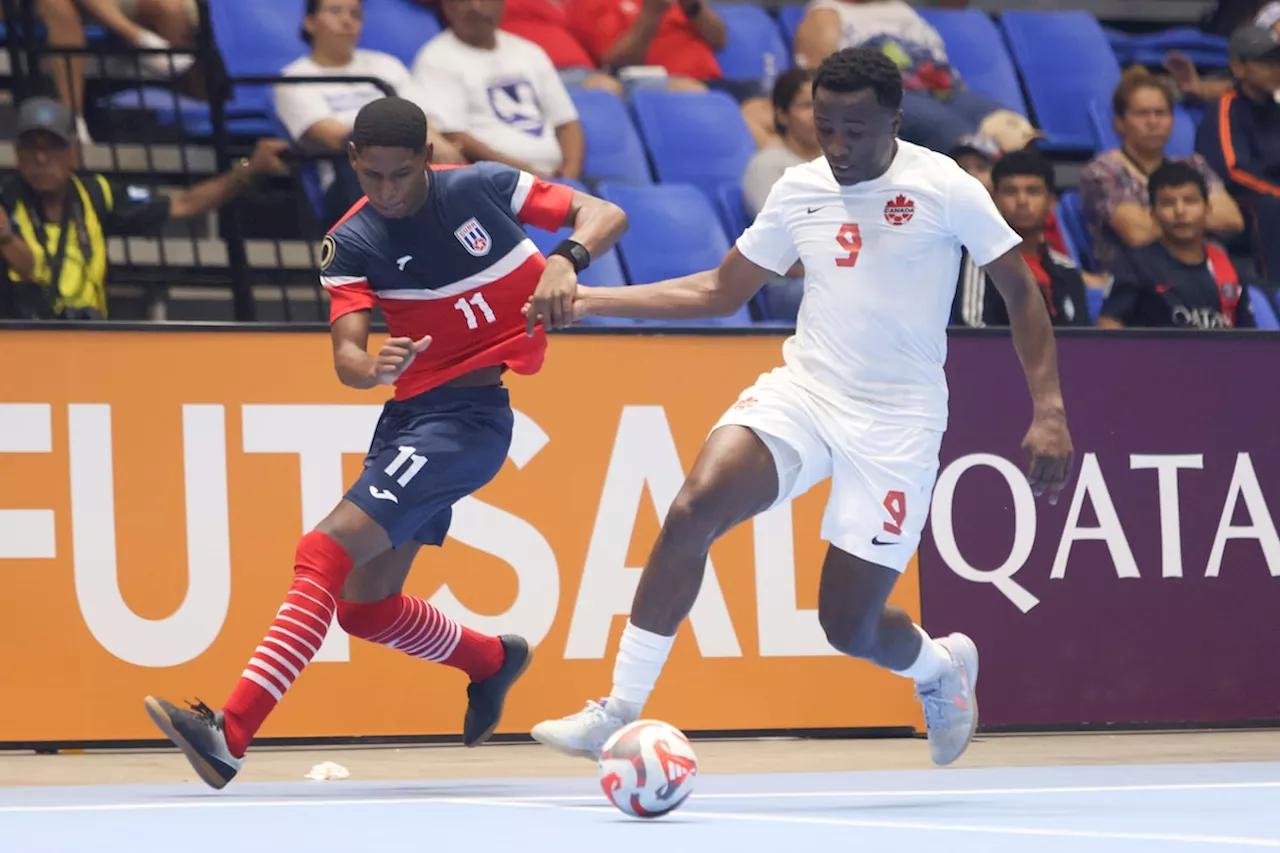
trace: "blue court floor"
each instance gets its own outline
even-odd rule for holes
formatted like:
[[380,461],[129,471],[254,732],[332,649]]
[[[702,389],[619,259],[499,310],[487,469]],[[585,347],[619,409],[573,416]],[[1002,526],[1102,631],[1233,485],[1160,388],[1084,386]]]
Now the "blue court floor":
[[297,851],[453,853],[457,851],[644,853],[735,851],[948,851],[1118,852],[1280,848],[1280,763],[1245,763],[702,776],[685,807],[660,820],[642,821],[622,815],[605,802],[592,779],[434,781],[419,783],[324,782],[234,785],[220,793],[195,785],[0,789],[0,849],[3,853],[180,851],[184,853],[293,853]]

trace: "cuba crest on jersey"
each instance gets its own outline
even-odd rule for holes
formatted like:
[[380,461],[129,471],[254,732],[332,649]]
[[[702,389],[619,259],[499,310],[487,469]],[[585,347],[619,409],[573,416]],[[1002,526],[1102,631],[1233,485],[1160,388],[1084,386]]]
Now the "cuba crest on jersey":
[[492,247],[492,240],[489,234],[476,218],[472,217],[462,224],[454,233],[467,252],[476,257],[482,257],[488,254]]

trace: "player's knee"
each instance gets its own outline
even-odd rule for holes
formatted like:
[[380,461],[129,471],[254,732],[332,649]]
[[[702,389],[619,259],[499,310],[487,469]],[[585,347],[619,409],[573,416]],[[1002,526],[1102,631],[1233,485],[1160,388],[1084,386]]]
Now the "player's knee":
[[680,491],[668,511],[662,533],[664,539],[671,543],[698,549],[708,550],[718,536],[723,533],[724,520],[720,518],[719,500],[714,490],[707,484],[690,480]]
[[874,659],[878,630],[878,614],[860,613],[856,608],[829,604],[820,601],[819,612],[819,621],[829,644],[843,653],[852,657],[867,659]]

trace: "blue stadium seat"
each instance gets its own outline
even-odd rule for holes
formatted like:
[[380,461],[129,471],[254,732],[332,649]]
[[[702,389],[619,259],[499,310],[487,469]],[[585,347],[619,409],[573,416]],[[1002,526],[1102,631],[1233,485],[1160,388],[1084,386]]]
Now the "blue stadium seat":
[[1166,153],[1170,156],[1189,156],[1195,153],[1195,140],[1198,122],[1194,118],[1190,112],[1181,105],[1175,105],[1174,112],[1174,125],[1172,135],[1166,147]]
[[1200,68],[1224,68],[1228,66],[1227,37],[1204,33],[1193,27],[1177,27],[1152,33],[1130,35],[1129,40],[1131,51],[1128,58],[1130,62],[1153,67],[1160,67],[1168,53],[1173,50],[1181,51]]
[[[616,251],[612,249],[603,255],[592,259],[590,266],[580,274],[579,279],[582,284],[593,287],[604,287],[623,286],[628,284]],[[554,233],[530,226],[526,226],[526,232],[540,252],[545,256],[549,255],[558,245],[572,233],[572,228],[563,228]]]
[[[278,75],[282,68],[308,51],[299,34],[305,11],[305,0],[218,0],[209,4],[214,33],[230,76],[265,75]],[[236,84],[235,100],[243,105],[257,107],[265,116],[273,113],[271,87]]]
[[1258,329],[1273,330],[1280,330],[1280,319],[1277,315],[1275,308],[1264,291],[1256,287],[1249,287],[1249,297]]
[[624,102],[617,95],[601,90],[570,89],[570,94],[579,114],[586,143],[584,174],[593,180],[613,180],[644,184],[651,184],[652,180],[643,144]]
[[761,6],[745,3],[717,3],[712,6],[724,21],[728,34],[726,48],[716,54],[724,77],[731,80],[747,80],[758,81],[771,78],[791,67],[791,54],[776,23]]
[[1079,193],[1073,189],[1061,195],[1057,208],[1057,217],[1066,236],[1075,249],[1077,258],[1082,268],[1089,271],[1097,271],[1097,266],[1093,255],[1091,241],[1086,228]]
[[231,75],[277,75],[283,67],[308,52],[300,34],[305,10],[305,0],[219,0],[209,4],[216,40]]
[[[1089,117],[1098,151],[1111,150],[1120,147],[1120,139],[1114,127],[1111,99],[1095,100],[1089,104]],[[1174,122],[1173,131],[1166,148],[1166,155],[1173,157],[1191,156],[1195,150],[1196,121],[1187,109],[1179,104],[1174,106]]]
[[[393,55],[410,68],[419,50],[429,41],[441,32],[441,26],[435,13],[423,7],[401,0],[363,0],[364,22],[360,46],[367,49],[380,51]],[[267,3],[277,4],[278,0],[261,0]]]
[[784,5],[778,12],[779,27],[788,45],[794,49],[795,32],[806,13],[806,4]]
[[1087,306],[1094,325],[1097,325],[1105,299],[1105,295],[1102,289],[1094,287],[1086,287]]
[[1104,32],[1117,59],[1122,65],[1126,66],[1132,63],[1134,54],[1136,50],[1132,34],[1119,31],[1108,27],[1104,27]]
[[712,199],[721,183],[740,179],[756,147],[735,100],[724,92],[682,93],[645,89],[634,91],[632,102],[640,132],[647,144],[659,181],[667,183],[689,183],[699,187]]
[[918,13],[943,37],[950,62],[973,91],[986,96],[1025,116],[1028,112],[1013,63],[994,23],[987,14],[977,9],[954,10],[931,8],[921,8]]
[[[599,188],[600,196],[618,205],[629,214],[630,227],[620,240],[618,248],[630,281],[634,283],[647,283],[682,276],[718,267],[729,248],[729,242],[717,219],[711,202],[700,190],[688,185],[674,184],[651,186],[604,183]],[[731,317],[689,322],[695,325],[752,325],[749,309],[744,306]]]
[[1089,117],[1090,101],[1109,99],[1120,79],[1120,67],[1105,34],[1095,18],[1086,12],[1074,11],[1039,12],[1008,10],[1000,18],[1014,58],[1022,74],[1039,125],[1050,137],[1042,146],[1047,150],[1093,150],[1096,144]]
[[736,182],[723,182],[717,189],[715,200],[718,213],[726,234],[732,243],[746,230],[750,222],[745,206],[741,185]]

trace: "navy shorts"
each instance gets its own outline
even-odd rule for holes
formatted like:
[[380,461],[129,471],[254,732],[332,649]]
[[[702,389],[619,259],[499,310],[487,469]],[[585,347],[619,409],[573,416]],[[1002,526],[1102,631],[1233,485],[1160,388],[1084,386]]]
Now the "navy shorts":
[[345,496],[386,530],[394,548],[413,540],[426,545],[442,545],[451,524],[453,504],[489,483],[503,466],[512,439],[513,419],[508,390],[501,386],[443,387],[431,390],[407,400],[386,403],[364,463],[364,472]]

